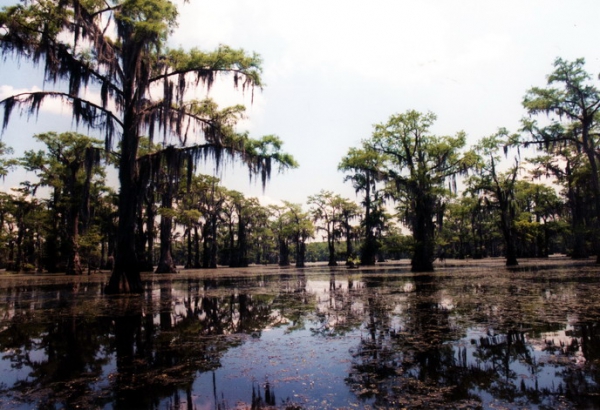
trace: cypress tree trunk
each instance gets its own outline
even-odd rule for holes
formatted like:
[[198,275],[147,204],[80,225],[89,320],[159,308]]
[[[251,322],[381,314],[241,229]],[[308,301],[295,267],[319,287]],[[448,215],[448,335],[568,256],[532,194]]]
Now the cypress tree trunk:
[[192,250],[192,228],[190,227],[189,226],[185,233],[187,248],[186,263],[184,267],[186,269],[190,269],[193,267],[192,260],[193,253]]
[[573,238],[573,247],[571,257],[574,259],[584,259],[589,256],[586,245],[586,240],[585,236],[586,230],[584,214],[585,214],[581,196],[578,188],[573,188],[569,183],[568,191],[568,195],[571,212],[571,226]]
[[211,215],[204,228],[204,236],[203,251],[202,260],[203,258],[202,268],[217,268],[217,258],[218,248],[216,234],[216,215]]
[[45,243],[45,249],[44,266],[46,270],[50,273],[55,273],[59,272],[58,265],[59,255],[60,241],[58,236],[56,233],[57,228],[53,225],[52,230],[46,238]]
[[137,201],[137,191],[136,187],[137,167],[136,157],[138,148],[138,139],[135,125],[131,113],[126,113],[124,123],[130,125],[125,128],[121,146],[122,151],[119,161],[119,174],[120,186],[118,204],[118,225],[114,268],[108,284],[104,292],[108,294],[121,293],[142,293],[143,289],[141,280],[139,263],[135,245],[135,227],[136,217],[135,213]]
[[240,224],[238,233],[238,237],[240,257],[240,267],[248,267],[249,263],[248,258],[248,244],[246,232],[246,226],[245,222]]
[[594,121],[593,117],[583,121],[582,128],[582,144],[589,161],[591,170],[591,185],[593,196],[593,204],[595,215],[592,224],[593,227],[592,232],[593,245],[596,256],[596,263],[600,265],[600,180],[598,172],[598,168],[596,147],[590,138],[590,130]]
[[328,233],[328,243],[329,259],[328,266],[337,266],[337,263],[335,253],[335,243],[333,238],[333,234]]
[[435,232],[435,224],[433,223],[434,209],[434,199],[422,194],[417,194],[415,210],[415,222],[413,228],[414,247],[413,256],[411,262],[411,271],[416,272],[430,272],[434,270],[433,265],[435,246],[434,236]]
[[517,250],[515,245],[515,241],[514,234],[512,227],[512,220],[510,217],[509,210],[505,208],[509,205],[500,203],[503,208],[501,211],[501,218],[502,232],[505,240],[506,252],[506,266],[518,266],[517,255]]
[[200,236],[198,232],[198,227],[194,225],[194,246],[195,250],[194,261],[194,268],[198,269],[201,268],[200,257],[201,257],[200,246]]
[[154,228],[155,216],[155,210],[153,204],[153,199],[154,195],[153,191],[148,194],[146,208],[146,239],[147,243],[146,246],[146,255],[145,259],[147,264],[144,270],[151,271],[153,270],[154,252],[154,244],[155,232]]
[[83,273],[79,251],[78,238],[78,226],[79,222],[78,213],[73,207],[69,207],[69,215],[67,219],[68,223],[67,224],[68,235],[67,240],[68,250],[66,272],[67,275],[82,275]]
[[294,265],[298,268],[302,268],[305,267],[305,260],[306,246],[304,240],[300,239],[297,241],[296,248],[296,265]]
[[23,241],[25,234],[24,217],[23,213],[26,211],[20,211],[17,216],[17,237],[15,242],[16,246],[16,252],[14,260],[14,265],[11,269],[19,273],[22,270],[24,261]]
[[[173,219],[171,215],[167,214],[161,214],[160,233],[160,259],[155,273],[178,273],[172,257],[172,224]],[[172,207],[172,188],[173,184],[169,181],[162,196],[162,208],[170,210]]]
[[137,254],[141,256],[139,261],[140,267],[140,271],[153,271],[152,267],[151,260],[148,259],[148,255],[146,251],[147,236],[147,232],[144,231],[145,219],[142,210],[142,206],[138,203],[138,208],[136,212],[137,215],[136,219],[137,223],[136,228],[136,246]]
[[210,243],[209,254],[209,268],[217,268],[218,249],[217,236],[217,215],[212,215],[210,227],[212,240]]
[[154,273],[178,273],[172,256],[172,244],[171,240],[172,222],[172,217],[161,216],[160,233],[160,257],[158,265]]
[[510,267],[511,266],[517,266],[518,262],[516,254],[517,254],[515,244],[511,237],[510,239],[507,239],[506,244],[506,266]]
[[375,238],[373,234],[373,223],[371,213],[371,197],[370,193],[371,181],[371,176],[369,172],[366,173],[367,180],[365,186],[365,241],[361,249],[361,265],[368,266],[375,265],[377,246]]
[[233,222],[229,222],[229,248],[227,252],[227,258],[226,263],[231,267],[235,267],[239,266],[239,258],[238,249],[236,249],[233,230],[234,232]]
[[143,288],[140,273],[140,268],[135,243],[135,234],[136,212],[139,194],[137,154],[139,146],[139,130],[141,117],[138,112],[142,106],[142,100],[147,84],[147,71],[143,65],[141,54],[144,44],[135,39],[132,32],[123,32],[122,39],[123,71],[124,75],[123,84],[123,131],[121,143],[121,155],[119,159],[119,178],[120,186],[118,202],[118,217],[117,244],[115,252],[115,265],[108,284],[105,289],[105,293],[109,294],[120,293],[143,293]]
[[209,253],[211,239],[209,235],[209,222],[207,221],[203,228],[203,236],[202,263],[202,268],[205,269],[209,268],[210,263],[209,262]]
[[46,252],[44,266],[49,273],[56,273],[60,271],[59,266],[61,242],[59,232],[59,211],[58,209],[61,198],[61,189],[55,188],[52,196],[53,200],[51,205],[52,209],[51,227],[49,234],[46,239]]
[[106,240],[102,239],[100,245],[101,246],[100,251],[100,263],[99,267],[100,269],[104,269],[105,268],[107,263],[106,244]]
[[354,256],[354,251],[352,242],[351,227],[349,224],[349,220],[347,216],[345,217],[346,239],[346,264],[348,267],[351,263],[349,259]]
[[240,217],[238,224],[238,240],[233,252],[234,257],[230,266],[233,267],[247,267],[249,264],[247,254],[248,256],[248,246],[246,234],[246,225],[244,220]]
[[289,254],[289,247],[287,243],[284,238],[279,238],[279,266],[288,266],[290,265]]
[[[385,262],[385,256],[383,252],[382,251],[381,247],[377,247],[376,258],[378,263],[382,263]],[[377,238],[377,242],[380,243],[382,242],[382,237],[383,237],[381,228],[378,228],[376,238]]]

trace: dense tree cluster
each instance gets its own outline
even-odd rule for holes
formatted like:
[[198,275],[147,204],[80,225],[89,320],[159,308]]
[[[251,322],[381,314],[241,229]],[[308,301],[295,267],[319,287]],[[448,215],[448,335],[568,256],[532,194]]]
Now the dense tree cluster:
[[[200,173],[199,164],[209,159],[218,167],[225,157],[242,163],[265,185],[274,167],[282,170],[298,166],[292,156],[283,152],[280,138],[270,135],[256,139],[235,129],[244,112],[244,106],[220,107],[213,101],[188,99],[190,89],[209,89],[217,79],[229,75],[235,88],[252,91],[262,86],[259,56],[223,46],[212,52],[168,48],[167,38],[176,24],[177,8],[168,0],[114,2],[70,0],[51,2],[32,0],[0,11],[0,54],[43,65],[47,82],[57,89],[23,93],[0,100],[5,128],[15,107],[36,115],[45,99],[58,99],[71,109],[74,122],[102,132],[104,142],[73,132],[59,134],[51,132],[33,137],[45,144],[45,150],[27,152],[20,159],[9,158],[10,148],[0,145],[0,177],[18,165],[36,174],[37,180],[0,196],[0,265],[15,271],[40,270],[78,274],[98,268],[111,268],[113,273],[106,292],[141,292],[140,272],[175,273],[179,264],[187,268],[243,267],[255,262],[303,267],[307,261],[326,260],[331,267],[342,261],[350,266],[371,265],[386,258],[410,257],[413,271],[432,271],[434,258],[505,256],[507,265],[516,265],[518,257],[543,257],[555,252],[566,252],[578,259],[594,253],[600,262],[600,177],[598,173],[600,91],[593,84],[582,59],[571,62],[556,59],[547,87],[527,90],[522,104],[530,115],[522,121],[522,129],[513,134],[503,129],[467,148],[465,133],[440,137],[429,132],[437,116],[413,111],[393,115],[385,122],[375,125],[372,136],[347,152],[338,165],[360,198],[360,204],[325,190],[307,198],[307,205],[287,203],[268,206],[222,186],[217,178]],[[107,184],[103,169],[109,164],[118,170],[119,190],[115,193]],[[535,145],[539,156],[521,159],[520,150]],[[98,102],[88,95],[90,86],[100,91]],[[34,194],[42,187],[49,192],[44,200]],[[160,132],[161,143],[154,142]]]
[[[142,201],[160,186],[173,188],[184,175],[189,180],[199,162],[210,156],[218,165],[225,156],[238,159],[265,183],[275,162],[283,167],[296,166],[292,157],[278,152],[278,139],[266,137],[257,141],[235,131],[235,124],[245,109],[239,105],[221,109],[211,100],[200,101],[189,98],[189,91],[203,86],[208,89],[224,74],[232,78],[234,87],[250,91],[262,86],[259,56],[223,46],[212,52],[176,49],[167,47],[168,36],[176,25],[177,8],[172,2],[163,0],[106,2],[70,0],[57,2],[35,0],[4,8],[0,14],[0,53],[43,64],[46,80],[57,89],[13,95],[0,102],[4,110],[3,127],[7,125],[15,108],[21,108],[34,115],[46,99],[57,99],[71,109],[74,122],[100,131],[105,137],[105,152],[112,152],[114,139],[120,140],[116,156],[119,181],[117,209],[118,218],[113,272],[106,292],[142,292],[140,272],[144,265],[137,248],[136,225]],[[162,190],[161,236],[165,237],[172,220],[169,209],[173,199],[173,189]],[[142,139],[147,135],[151,144],[158,131],[162,134],[163,144],[162,149],[145,153],[141,149]],[[170,271],[173,267],[168,258],[168,245],[162,243],[160,271]],[[87,92],[93,86],[100,94],[99,102]]]
[[[600,189],[598,185],[598,128],[600,104],[600,91],[592,84],[590,75],[584,71],[584,60],[568,62],[558,58],[554,64],[554,72],[548,75],[548,88],[533,88],[527,91],[522,104],[530,115],[522,120],[522,129],[513,134],[501,127],[494,135],[482,138],[472,147],[465,147],[465,134],[459,133],[455,136],[435,136],[428,132],[436,116],[412,111],[394,115],[385,123],[375,125],[372,137],[363,141],[361,149],[351,148],[340,164],[340,169],[347,172],[357,191],[364,192],[364,234],[362,264],[372,264],[380,242],[375,239],[374,231],[381,220],[374,217],[374,206],[382,197],[394,206],[396,216],[413,234],[403,249],[411,251],[413,271],[432,271],[435,257],[478,258],[496,256],[505,256],[507,266],[518,265],[518,257],[545,257],[554,252],[568,253],[574,258],[582,258],[594,253],[600,262],[600,239],[598,235]],[[535,145],[537,157],[521,158],[521,150]],[[457,176],[461,176],[462,189],[458,192]]]

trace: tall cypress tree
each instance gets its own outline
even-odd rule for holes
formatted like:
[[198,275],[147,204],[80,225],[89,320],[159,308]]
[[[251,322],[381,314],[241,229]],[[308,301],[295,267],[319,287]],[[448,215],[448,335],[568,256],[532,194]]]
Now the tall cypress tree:
[[[208,90],[220,75],[229,74],[236,88],[253,90],[262,86],[260,60],[257,55],[223,46],[214,51],[172,49],[167,47],[168,36],[176,26],[177,8],[170,0],[118,0],[113,2],[68,0],[52,1],[33,0],[19,5],[4,8],[0,14],[0,49],[3,55],[27,59],[36,64],[43,63],[46,79],[58,87],[55,91],[30,92],[14,95],[0,102],[4,109],[3,126],[7,126],[14,108],[21,106],[33,115],[38,112],[43,101],[50,98],[60,100],[70,107],[75,122],[104,132],[107,151],[112,149],[113,138],[119,138],[120,153],[118,162],[120,187],[118,205],[119,222],[114,270],[106,290],[110,293],[141,292],[142,288],[135,237],[136,211],[142,196],[138,159],[138,151],[141,135],[147,135],[152,139],[158,130],[165,138],[176,136],[182,145],[201,145],[204,152],[219,160],[223,154],[246,156],[246,144],[228,146],[224,135],[228,130],[225,124],[198,108],[199,103],[185,100],[185,96],[190,87],[205,86]],[[90,100],[85,92],[87,86],[97,86],[100,92],[100,102]],[[198,160],[206,157],[196,154]]]

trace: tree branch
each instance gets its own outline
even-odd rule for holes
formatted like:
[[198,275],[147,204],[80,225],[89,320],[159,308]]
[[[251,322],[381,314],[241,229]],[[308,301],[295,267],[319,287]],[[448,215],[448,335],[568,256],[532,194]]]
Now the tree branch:
[[[10,119],[10,116],[15,105],[29,105],[29,110],[28,115],[38,114],[43,100],[48,97],[71,101],[74,120],[78,123],[83,120],[86,124],[92,128],[104,128],[111,134],[114,130],[111,123],[114,122],[123,127],[123,122],[110,111],[96,104],[81,98],[62,92],[40,91],[42,92],[33,92],[17,94],[0,101],[0,105],[5,109],[2,130],[6,128]],[[107,120],[105,125],[99,127],[95,122],[98,116],[96,110],[104,114]]]

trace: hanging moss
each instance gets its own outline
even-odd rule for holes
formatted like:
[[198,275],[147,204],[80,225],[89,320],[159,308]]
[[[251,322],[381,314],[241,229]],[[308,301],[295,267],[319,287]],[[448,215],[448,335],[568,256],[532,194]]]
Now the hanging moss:
[[[176,179],[180,178],[182,164],[192,170],[200,159],[213,158],[219,167],[224,158],[251,164],[264,182],[270,177],[272,160],[260,153],[251,162],[253,152],[245,147],[245,139],[234,132],[233,128],[243,112],[243,106],[219,111],[214,103],[185,101],[185,95],[192,88],[202,86],[209,90],[219,76],[229,74],[235,87],[244,91],[262,87],[261,76],[261,59],[256,55],[222,45],[210,53],[194,49],[187,51],[165,47],[168,36],[176,24],[177,10],[175,4],[168,0],[126,1],[108,4],[103,2],[81,2],[74,0],[51,2],[33,0],[21,5],[3,8],[0,14],[0,54],[25,58],[35,64],[43,63],[47,81],[54,84],[64,80],[68,85],[68,92],[48,91],[28,93],[10,97],[0,102],[4,109],[3,130],[7,125],[14,108],[18,105],[26,109],[29,116],[37,114],[43,101],[48,98],[58,99],[71,109],[75,124],[98,130],[104,134],[106,150],[112,149],[114,137],[120,138],[120,154],[118,158],[120,188],[118,209],[119,217],[119,231],[114,274],[107,288],[108,292],[141,292],[141,282],[135,247],[135,215],[143,190],[144,180],[151,180],[162,166],[176,173]],[[148,135],[152,141],[156,131],[161,131],[165,144],[175,141],[174,146],[146,159],[141,159],[138,151],[141,135]],[[99,86],[100,104],[86,100],[82,94],[87,86]],[[163,93],[157,97],[153,95],[157,89]]]

